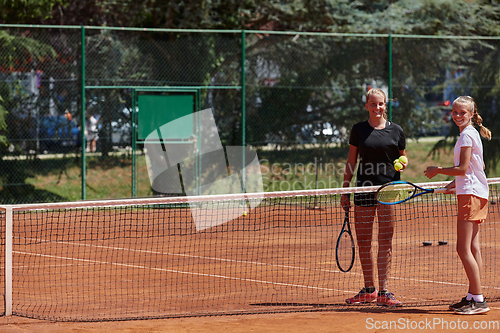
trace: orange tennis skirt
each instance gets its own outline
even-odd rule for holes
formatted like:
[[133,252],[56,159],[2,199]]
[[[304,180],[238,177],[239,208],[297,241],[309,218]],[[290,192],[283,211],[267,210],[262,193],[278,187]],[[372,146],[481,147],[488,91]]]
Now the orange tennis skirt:
[[488,211],[488,200],[483,198],[478,197],[474,195],[469,194],[467,195],[457,195],[457,200],[458,210],[457,219],[460,220],[471,221],[475,221],[478,223],[482,223],[486,219]]

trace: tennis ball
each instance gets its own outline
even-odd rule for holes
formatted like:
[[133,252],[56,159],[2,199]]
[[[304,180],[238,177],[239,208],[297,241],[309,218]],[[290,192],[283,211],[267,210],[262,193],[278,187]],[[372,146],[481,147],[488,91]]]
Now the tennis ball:
[[403,169],[403,165],[399,162],[398,162],[394,164],[394,167],[396,171],[399,171]]
[[396,159],[393,161],[394,166],[396,163],[398,163],[402,162],[398,159],[400,158]]
[[243,216],[246,216],[247,214],[246,210],[245,212],[244,210],[242,213]]
[[405,156],[403,155],[399,157],[399,161],[400,161],[405,164],[408,163],[408,158]]

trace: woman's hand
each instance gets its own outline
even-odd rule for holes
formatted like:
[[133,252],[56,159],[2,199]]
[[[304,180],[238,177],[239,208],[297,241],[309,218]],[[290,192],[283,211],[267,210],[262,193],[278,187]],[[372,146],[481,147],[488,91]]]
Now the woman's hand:
[[350,208],[350,194],[342,194],[341,198],[341,202],[342,208],[346,211],[348,211]]

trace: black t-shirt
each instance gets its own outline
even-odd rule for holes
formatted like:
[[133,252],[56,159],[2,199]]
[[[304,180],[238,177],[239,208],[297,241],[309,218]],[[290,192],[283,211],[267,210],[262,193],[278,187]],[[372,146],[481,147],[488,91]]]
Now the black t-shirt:
[[404,132],[400,126],[392,122],[387,122],[385,129],[374,129],[367,121],[354,124],[351,133],[349,143],[358,148],[359,160],[359,164],[357,174],[356,187],[365,186],[381,185],[390,181],[400,180],[400,173],[395,170],[393,166],[393,161],[399,157],[399,151],[405,149],[406,143]]

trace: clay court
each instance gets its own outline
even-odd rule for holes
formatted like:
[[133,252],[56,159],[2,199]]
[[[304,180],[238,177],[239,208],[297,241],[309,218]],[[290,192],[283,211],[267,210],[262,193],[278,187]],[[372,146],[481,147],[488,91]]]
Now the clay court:
[[[108,322],[57,322],[29,319],[14,316],[10,318],[0,317],[0,331],[4,333],[34,332],[41,333],[74,332],[105,332],[109,333],[128,332],[140,333],[153,332],[223,332],[230,333],[253,332],[391,332],[397,331],[404,332],[414,331],[421,332],[454,332],[461,331],[484,332],[498,332],[500,323],[500,302],[488,303],[492,310],[486,314],[473,316],[458,316],[448,311],[446,306],[441,306],[422,308],[406,308],[398,310],[378,309],[356,309],[348,311],[338,311],[274,314],[176,318],[157,320],[147,320]],[[386,329],[384,325],[390,326],[392,321],[392,329]],[[479,326],[474,330],[474,324]]]

